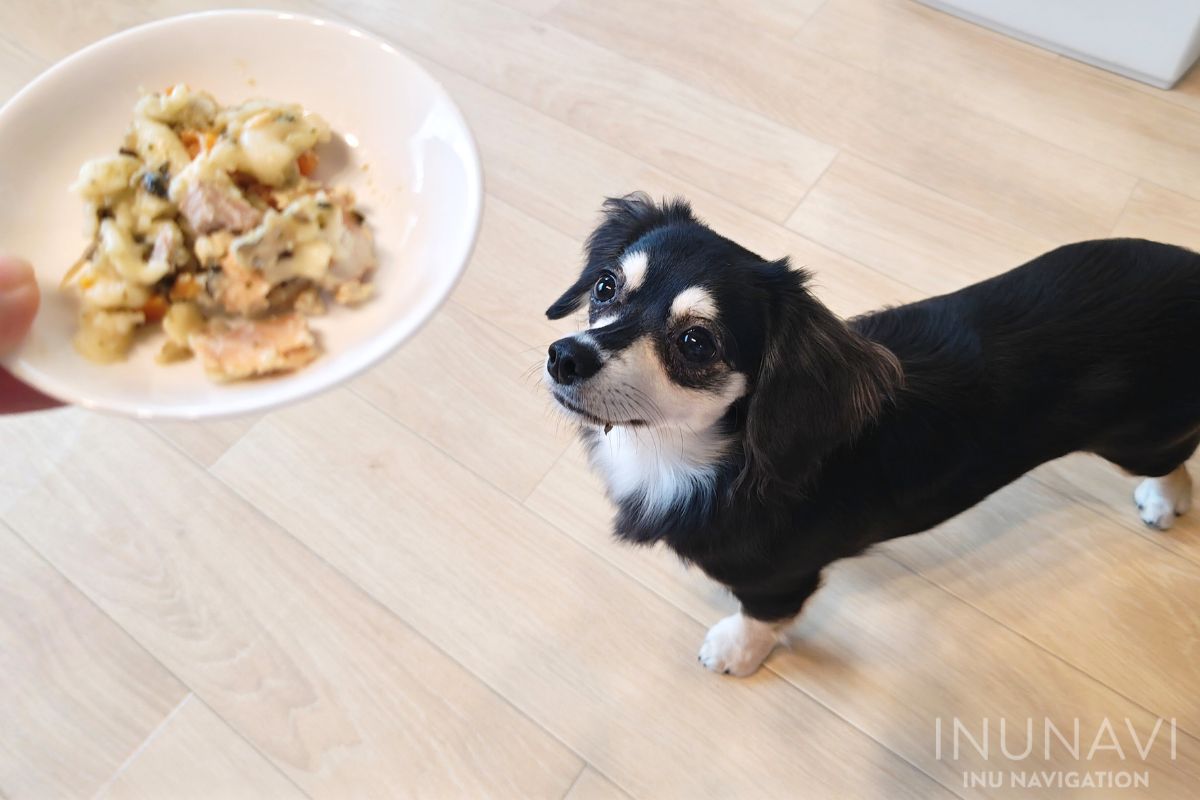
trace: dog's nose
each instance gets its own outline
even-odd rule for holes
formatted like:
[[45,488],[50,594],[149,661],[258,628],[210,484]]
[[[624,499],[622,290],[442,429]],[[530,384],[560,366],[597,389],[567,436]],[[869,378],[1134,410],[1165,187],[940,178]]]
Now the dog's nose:
[[557,383],[568,386],[577,380],[582,381],[594,375],[600,368],[599,354],[590,346],[579,341],[574,337],[567,337],[556,341],[548,349],[547,370]]

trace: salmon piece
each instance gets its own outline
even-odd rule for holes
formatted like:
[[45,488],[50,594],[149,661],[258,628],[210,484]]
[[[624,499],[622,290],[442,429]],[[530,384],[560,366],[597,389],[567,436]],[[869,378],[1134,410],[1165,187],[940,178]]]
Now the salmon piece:
[[234,189],[225,190],[209,182],[201,182],[190,188],[180,204],[180,210],[198,236],[221,230],[240,232],[253,228],[261,222],[262,214]]
[[262,320],[220,319],[211,322],[206,331],[190,334],[188,344],[201,359],[208,374],[215,379],[226,381],[295,370],[313,361],[318,354],[315,338],[302,314],[294,312]]
[[246,268],[230,252],[221,261],[222,272],[215,282],[215,298],[229,313],[244,316],[254,316],[267,310],[269,306],[268,295],[272,287],[260,271]]
[[160,225],[148,262],[154,265],[160,265],[158,269],[163,269],[165,275],[173,269],[175,253],[184,245],[184,238],[174,222]]

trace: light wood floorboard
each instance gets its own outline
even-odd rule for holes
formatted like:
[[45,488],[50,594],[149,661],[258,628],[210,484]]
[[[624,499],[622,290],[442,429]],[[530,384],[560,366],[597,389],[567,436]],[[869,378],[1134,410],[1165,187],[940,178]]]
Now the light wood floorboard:
[[[316,400],[268,414],[204,424],[128,422],[71,409],[0,421],[0,798],[117,797],[597,797],[1028,797],[1021,789],[968,786],[963,773],[986,770],[1146,770],[1150,787],[1082,795],[1064,787],[1040,796],[1192,797],[1200,778],[1200,521],[1187,515],[1166,535],[1144,529],[1132,508],[1133,479],[1093,456],[1074,455],[1043,467],[942,527],[838,565],[765,670],[744,682],[711,676],[694,662],[705,628],[736,607],[731,596],[666,552],[617,545],[607,531],[611,511],[567,427],[552,413],[536,378],[547,345],[579,320],[547,321],[542,313],[574,276],[602,198],[635,190],[685,198],[718,230],[760,253],[810,268],[818,295],[843,316],[952,290],[1073,240],[1112,235],[1149,237],[1200,249],[1200,70],[1166,93],[1000,36],[907,0],[145,0],[12,0],[0,4],[0,102],[58,59],[106,34],[171,14],[217,7],[271,7],[345,20],[392,40],[430,70],[458,100],[479,141],[488,185],[482,232],[468,272],[436,320],[379,368]],[[937,727],[959,719],[977,736],[984,717],[1016,726],[1018,749],[1032,719],[1039,745],[1027,760],[937,753]],[[1079,719],[1086,750],[1104,720],[1114,725],[1127,759],[1105,749],[1089,760],[1040,749],[1044,720],[1066,731]],[[1140,760],[1125,725],[1144,740],[1158,719],[1175,723],[1175,758],[1162,740]]]

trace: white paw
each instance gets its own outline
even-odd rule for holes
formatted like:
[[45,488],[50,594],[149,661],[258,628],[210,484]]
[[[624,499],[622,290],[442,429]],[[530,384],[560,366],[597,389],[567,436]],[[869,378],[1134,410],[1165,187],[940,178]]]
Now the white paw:
[[1162,478],[1147,478],[1135,489],[1134,498],[1139,510],[1139,516],[1147,526],[1164,531],[1170,528],[1178,515],[1186,513],[1191,508],[1192,485],[1190,477],[1184,468],[1180,468]]
[[779,641],[775,626],[743,615],[739,613],[726,617],[709,629],[699,653],[699,660],[711,671],[743,677],[754,673]]

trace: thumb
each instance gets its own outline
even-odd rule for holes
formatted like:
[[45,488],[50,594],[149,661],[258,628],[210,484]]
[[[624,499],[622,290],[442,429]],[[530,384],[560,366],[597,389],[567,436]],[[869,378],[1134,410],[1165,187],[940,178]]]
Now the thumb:
[[32,266],[21,260],[0,256],[0,355],[7,354],[16,348],[28,332],[39,306],[39,292]]

